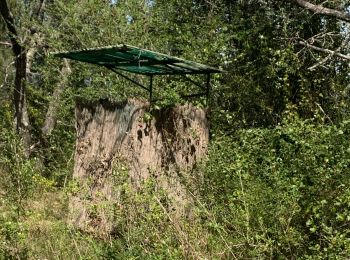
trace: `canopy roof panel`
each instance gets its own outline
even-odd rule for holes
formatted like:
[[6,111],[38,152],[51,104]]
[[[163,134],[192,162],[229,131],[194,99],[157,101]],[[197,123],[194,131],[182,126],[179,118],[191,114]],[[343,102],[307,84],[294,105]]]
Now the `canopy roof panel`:
[[186,60],[164,54],[128,45],[121,44],[121,45],[112,46],[74,51],[54,53],[55,56],[103,66],[112,69],[116,69],[138,74],[149,75],[161,75],[184,74],[205,74],[218,73],[222,72],[221,70],[205,65],[191,61]]

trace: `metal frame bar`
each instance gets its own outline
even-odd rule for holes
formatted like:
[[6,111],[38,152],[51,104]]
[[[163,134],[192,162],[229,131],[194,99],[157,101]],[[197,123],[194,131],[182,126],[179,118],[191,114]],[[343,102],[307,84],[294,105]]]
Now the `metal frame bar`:
[[[105,67],[127,80],[128,80],[136,85],[149,92],[149,101],[152,102],[153,94],[153,77],[159,74],[143,74],[150,77],[149,86],[148,88],[143,85],[137,81],[125,75],[116,69],[112,67],[108,66],[105,66]],[[202,96],[206,96],[208,101],[209,100],[210,94],[210,79],[211,73],[207,73],[203,75],[207,75],[206,86],[204,87],[199,83],[189,78],[190,77],[184,76],[187,74],[180,74],[182,77],[193,84],[206,92],[187,95],[183,95],[180,97],[187,98],[198,97]],[[200,74],[204,74],[202,73],[197,73]]]
[[207,101],[209,101],[210,95],[210,88],[211,90],[210,79],[211,75],[209,72],[207,75],[206,90]]
[[138,86],[139,86],[144,89],[148,91],[150,91],[150,89],[144,86],[140,83],[133,79],[132,79],[125,75],[120,72],[119,72],[113,68],[107,67],[107,68],[115,73],[120,76],[130,81]]
[[204,87],[199,83],[184,75],[181,75],[181,77],[182,77],[193,84],[194,85],[195,85],[201,89],[204,90],[206,90],[206,88]]
[[185,95],[181,95],[182,98],[188,98],[199,97],[204,96],[207,94],[205,93],[194,93],[196,94]]

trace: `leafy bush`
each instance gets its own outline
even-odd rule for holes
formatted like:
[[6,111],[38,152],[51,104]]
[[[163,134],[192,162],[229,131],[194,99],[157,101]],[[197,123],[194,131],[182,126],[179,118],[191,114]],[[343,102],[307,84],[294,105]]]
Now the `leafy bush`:
[[235,248],[234,253],[239,258],[255,257],[272,258],[281,257],[290,259],[303,258],[310,259],[345,258],[350,254],[349,219],[350,149],[348,145],[350,134],[350,122],[329,126],[316,126],[311,122],[295,119],[283,124],[273,129],[253,129],[237,131],[233,137],[218,137],[212,144],[208,162],[204,169],[205,175],[205,184],[202,190],[202,196],[211,212],[218,221],[218,229],[224,230],[231,247]]

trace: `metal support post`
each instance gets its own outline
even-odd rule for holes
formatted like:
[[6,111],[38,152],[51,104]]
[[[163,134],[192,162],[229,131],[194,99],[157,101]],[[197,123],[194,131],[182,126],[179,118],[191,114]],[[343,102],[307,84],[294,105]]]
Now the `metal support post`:
[[150,75],[150,81],[149,92],[150,94],[149,98],[150,104],[152,101],[152,96],[153,92],[152,94],[153,90],[153,75]]
[[210,75],[211,77],[210,73],[208,74],[207,75],[207,79],[206,88],[206,92],[207,102],[209,102],[210,94]]

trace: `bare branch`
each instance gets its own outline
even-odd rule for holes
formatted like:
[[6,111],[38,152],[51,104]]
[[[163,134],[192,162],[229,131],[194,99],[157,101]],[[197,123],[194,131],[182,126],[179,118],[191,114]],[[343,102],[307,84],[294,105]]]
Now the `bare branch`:
[[343,48],[349,43],[350,38],[349,38],[345,40],[344,40],[342,44],[332,53],[309,68],[310,71],[311,69],[311,71],[315,69],[315,68],[324,64],[329,60],[335,56],[337,52],[338,54],[341,50]]
[[318,107],[320,110],[324,115],[331,123],[332,124],[334,124],[332,120],[324,110],[320,104],[316,102],[315,103]]
[[321,5],[316,5],[304,0],[292,0],[302,7],[311,11],[318,14],[321,14],[338,18],[339,19],[346,22],[350,22],[350,14],[346,13],[345,11],[341,11],[334,9],[324,7]]
[[4,82],[0,85],[0,89],[4,87],[7,83],[7,82],[9,75],[8,69],[14,64],[14,61],[12,61],[5,69],[5,73]]
[[30,17],[33,17],[40,18],[42,13],[44,9],[46,4],[46,0],[38,0],[38,1],[34,3],[34,7],[32,8],[30,13]]
[[312,71],[316,69],[318,67],[325,64],[327,62],[334,56],[334,52],[333,54],[330,54],[315,64],[308,68],[308,70]]
[[40,0],[39,2],[39,6],[37,10],[36,15],[38,17],[40,16],[42,12],[45,7],[46,3],[46,0]]
[[336,51],[331,50],[323,48],[316,46],[315,46],[304,41],[299,41],[299,45],[300,44],[311,49],[321,52],[325,53],[342,58],[348,60],[350,60],[350,56],[348,55],[343,54]]
[[8,42],[6,42],[0,41],[0,44],[3,45],[10,47],[12,47],[12,43]]

